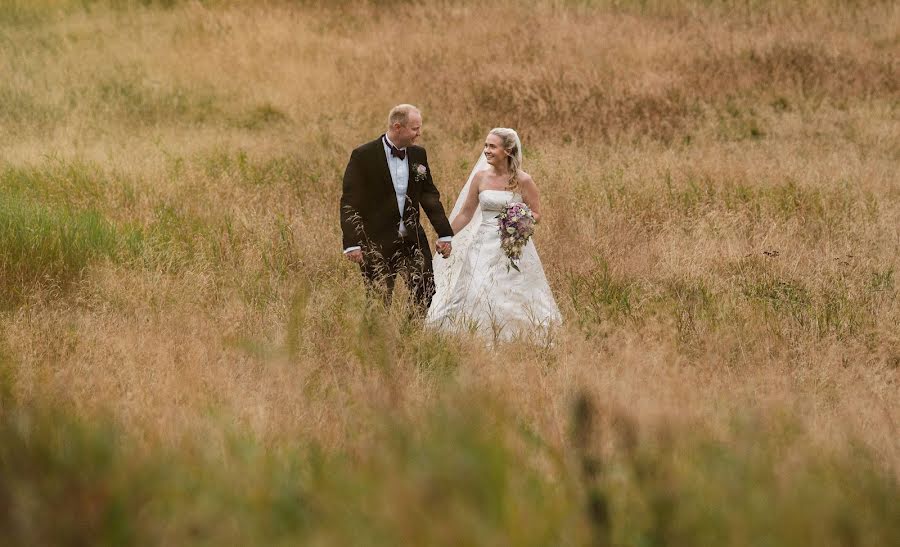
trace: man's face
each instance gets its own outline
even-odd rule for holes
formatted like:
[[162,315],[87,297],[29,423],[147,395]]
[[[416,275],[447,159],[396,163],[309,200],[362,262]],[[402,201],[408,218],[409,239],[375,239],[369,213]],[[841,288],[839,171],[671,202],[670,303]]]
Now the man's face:
[[395,124],[394,128],[397,134],[397,138],[395,144],[398,148],[403,148],[414,144],[421,134],[422,124],[422,118],[420,113],[414,111],[409,113],[408,119],[406,125]]

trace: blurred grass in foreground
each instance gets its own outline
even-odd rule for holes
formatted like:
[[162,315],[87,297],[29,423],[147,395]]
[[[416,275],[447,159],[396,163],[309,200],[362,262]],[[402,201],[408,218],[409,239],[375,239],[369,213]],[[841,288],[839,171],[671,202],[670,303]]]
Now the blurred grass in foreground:
[[803,430],[790,418],[736,417],[725,441],[697,428],[671,426],[642,431],[622,412],[602,412],[582,400],[572,412],[569,443],[561,453],[543,444],[507,412],[476,397],[456,395],[426,410],[412,422],[388,417],[376,422],[368,449],[351,455],[330,454],[299,438],[289,446],[267,447],[233,429],[222,452],[208,450],[199,439],[185,452],[136,452],[132,443],[102,421],[89,423],[34,404],[21,404],[4,395],[0,422],[0,540],[5,545],[68,544],[196,544],[261,545],[303,543],[322,545],[748,545],[885,546],[900,541],[900,486],[861,449],[849,459],[808,446],[788,459],[781,458],[785,445],[805,442]]

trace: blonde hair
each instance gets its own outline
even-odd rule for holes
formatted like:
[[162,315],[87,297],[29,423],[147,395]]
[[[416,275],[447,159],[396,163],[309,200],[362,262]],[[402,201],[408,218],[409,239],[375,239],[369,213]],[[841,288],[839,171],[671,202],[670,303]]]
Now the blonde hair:
[[409,120],[410,113],[414,112],[421,113],[418,108],[410,104],[401,104],[392,108],[389,114],[388,121],[388,127],[392,127],[396,123],[398,123],[405,128]]
[[521,166],[522,160],[522,148],[520,139],[516,131],[510,128],[494,128],[488,133],[497,136],[501,139],[501,144],[508,154],[507,158],[508,168],[510,172],[510,177],[507,183],[508,188],[512,190],[518,189],[518,172]]

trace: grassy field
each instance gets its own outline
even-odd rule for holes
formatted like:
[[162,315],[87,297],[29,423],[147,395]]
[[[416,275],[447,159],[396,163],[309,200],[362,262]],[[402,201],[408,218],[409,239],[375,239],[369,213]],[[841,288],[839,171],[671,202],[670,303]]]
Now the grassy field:
[[[606,545],[888,545],[900,542],[900,7],[895,2],[736,0],[536,0],[528,2],[352,1],[0,0],[0,544]],[[341,176],[351,148],[380,134],[391,105],[416,103],[425,117],[423,141],[445,203],[452,205],[490,127],[513,126],[523,136],[526,169],[541,188],[545,216],[535,240],[566,323],[551,346],[489,345],[478,339],[422,331],[406,321],[401,299],[389,310],[367,305],[359,276],[341,256],[338,211]]]

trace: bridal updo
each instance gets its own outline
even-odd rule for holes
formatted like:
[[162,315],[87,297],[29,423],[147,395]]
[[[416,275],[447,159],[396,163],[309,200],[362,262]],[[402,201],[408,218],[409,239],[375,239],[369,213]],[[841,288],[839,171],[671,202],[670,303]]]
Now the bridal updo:
[[508,187],[512,190],[518,189],[518,172],[521,167],[522,159],[522,148],[520,138],[515,130],[508,128],[494,128],[488,133],[500,137],[503,147],[508,154],[507,159],[510,176],[508,183]]

